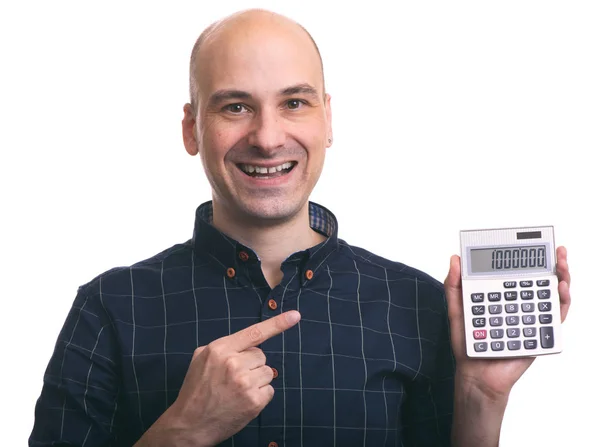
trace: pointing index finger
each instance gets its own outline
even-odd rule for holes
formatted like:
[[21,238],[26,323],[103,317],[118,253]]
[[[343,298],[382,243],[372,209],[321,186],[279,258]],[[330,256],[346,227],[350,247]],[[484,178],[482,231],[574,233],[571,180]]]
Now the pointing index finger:
[[233,350],[240,352],[244,351],[251,347],[255,347],[272,337],[281,333],[297,324],[300,319],[300,313],[294,310],[281,314],[269,319],[248,327],[227,337]]

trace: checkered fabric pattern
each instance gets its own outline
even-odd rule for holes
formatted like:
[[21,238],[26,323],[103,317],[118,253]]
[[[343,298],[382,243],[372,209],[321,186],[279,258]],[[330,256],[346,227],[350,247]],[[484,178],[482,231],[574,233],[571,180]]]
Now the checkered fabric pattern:
[[131,266],[111,269],[79,288],[44,376],[42,392],[35,409],[35,421],[29,446],[132,446],[177,397],[195,348],[291,309],[298,309],[303,316],[299,324],[261,345],[269,365],[279,371],[272,383],[276,394],[258,417],[220,446],[267,446],[273,441],[280,447],[351,446],[449,446],[453,403],[454,367],[443,287],[438,281],[407,265],[387,260],[338,239],[336,218],[329,210],[315,203],[309,203],[310,225],[328,239],[312,248],[290,255],[282,265],[283,281],[272,290],[261,272],[260,261],[252,250],[218,231],[211,225],[212,205],[209,201],[198,208],[193,238]]

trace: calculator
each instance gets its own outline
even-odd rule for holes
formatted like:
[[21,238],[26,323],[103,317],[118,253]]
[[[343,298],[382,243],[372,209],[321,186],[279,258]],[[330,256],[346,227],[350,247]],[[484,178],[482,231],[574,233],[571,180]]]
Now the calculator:
[[553,226],[534,227],[469,230],[460,231],[461,257],[461,269],[467,356],[475,358],[501,358],[535,356],[562,352],[561,320]]

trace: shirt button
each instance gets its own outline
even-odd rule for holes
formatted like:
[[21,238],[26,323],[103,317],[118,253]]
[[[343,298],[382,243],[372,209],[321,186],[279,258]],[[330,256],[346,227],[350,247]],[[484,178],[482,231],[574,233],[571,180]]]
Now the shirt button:
[[277,309],[277,304],[275,300],[271,299],[268,301],[268,305],[271,310],[273,310]]
[[271,368],[273,372],[273,379],[276,379],[278,376],[278,372],[276,368],[273,367]]
[[227,271],[227,275],[229,278],[233,278],[235,275],[235,270],[232,268],[228,268]]
[[278,444],[275,442],[270,442],[268,445],[268,447],[278,447]]
[[244,251],[240,251],[238,255],[240,260],[244,261],[244,262],[248,260],[249,258],[249,254]]
[[305,275],[306,279],[310,280],[313,278],[313,274],[314,275],[312,270],[306,270]]

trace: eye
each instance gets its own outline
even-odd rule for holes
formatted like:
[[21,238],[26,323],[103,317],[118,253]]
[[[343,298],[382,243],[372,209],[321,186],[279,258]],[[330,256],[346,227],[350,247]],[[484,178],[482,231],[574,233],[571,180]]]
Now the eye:
[[236,114],[240,114],[247,110],[247,109],[243,104],[239,103],[232,103],[234,104],[229,104],[224,107],[225,110],[231,113]]
[[297,109],[301,108],[304,103],[304,101],[297,99],[290,99],[292,100],[288,100],[286,104],[288,109]]

